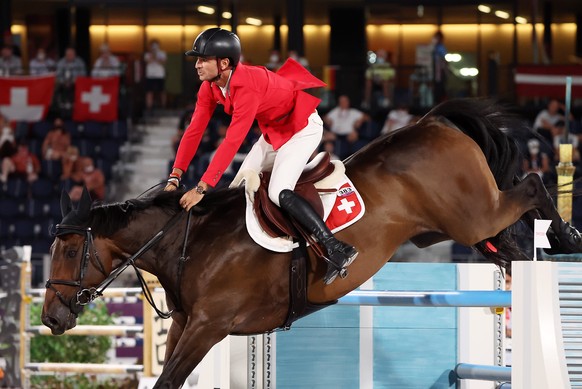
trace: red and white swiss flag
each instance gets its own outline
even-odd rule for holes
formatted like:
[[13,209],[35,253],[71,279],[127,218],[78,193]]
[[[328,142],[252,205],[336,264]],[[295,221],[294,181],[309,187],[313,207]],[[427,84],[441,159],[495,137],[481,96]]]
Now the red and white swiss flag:
[[51,74],[40,76],[22,76],[0,77],[0,112],[11,121],[26,121],[31,122],[43,120],[48,112],[53,96],[55,81],[55,74]]
[[331,231],[335,232],[341,229],[345,228],[354,223],[362,217],[364,212],[363,202],[352,184],[348,181],[340,187],[340,188],[337,192],[337,196],[333,207],[330,214],[326,220],[326,224]]
[[88,77],[77,77],[75,84],[75,101],[73,111],[73,121],[87,121],[89,120],[101,122],[107,122],[116,121],[118,116],[119,77],[96,78]]

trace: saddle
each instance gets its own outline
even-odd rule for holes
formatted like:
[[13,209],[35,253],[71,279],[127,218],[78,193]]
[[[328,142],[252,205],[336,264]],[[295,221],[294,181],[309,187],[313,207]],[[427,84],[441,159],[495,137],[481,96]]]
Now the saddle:
[[[261,175],[261,182],[259,188],[255,194],[253,207],[259,223],[263,230],[272,237],[289,236],[295,238],[309,236],[310,233],[302,232],[302,227],[295,223],[275,204],[268,198],[268,187],[271,176],[271,172],[263,172]],[[319,159],[312,161],[314,165],[309,164],[300,177],[295,187],[294,191],[305,199],[313,208],[319,216],[323,218],[324,212],[324,208],[319,193],[322,192],[335,192],[335,189],[317,189],[314,184],[319,181],[328,176],[334,171],[334,166],[331,162],[330,157],[328,153],[321,153]]]

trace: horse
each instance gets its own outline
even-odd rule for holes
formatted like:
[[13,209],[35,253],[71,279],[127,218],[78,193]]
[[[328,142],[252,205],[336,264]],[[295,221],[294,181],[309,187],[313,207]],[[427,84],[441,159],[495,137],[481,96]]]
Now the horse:
[[[50,249],[51,267],[42,313],[42,321],[56,336],[75,326],[77,316],[87,301],[87,293],[95,297],[95,289],[128,262],[156,276],[165,290],[173,321],[168,333],[164,368],[154,388],[179,388],[211,347],[230,334],[243,335],[269,332],[281,327],[287,318],[290,301],[290,265],[293,254],[269,251],[255,243],[245,229],[245,196],[243,188],[225,188],[208,192],[187,218],[178,203],[183,191],[167,192],[160,190],[121,203],[93,204],[85,192],[76,209],[66,194],[61,201],[63,218]],[[515,137],[509,135],[508,129],[525,128],[524,121],[507,107],[485,99],[457,99],[441,103],[416,122],[393,133],[381,136],[344,161],[346,173],[360,193],[367,211],[359,222],[337,233],[338,238],[359,248],[359,257],[349,268],[349,275],[325,286],[323,279],[327,264],[309,250],[307,262],[307,300],[313,304],[328,304],[358,287],[378,271],[404,242],[410,241],[422,248],[448,239],[472,247],[488,260],[506,267],[514,260],[530,260],[519,247],[511,230],[519,221],[531,225],[534,218],[551,219],[549,235],[554,252],[569,253],[582,252],[581,234],[559,216],[551,197],[538,175],[532,173],[521,180],[518,175],[518,162],[521,158]]]

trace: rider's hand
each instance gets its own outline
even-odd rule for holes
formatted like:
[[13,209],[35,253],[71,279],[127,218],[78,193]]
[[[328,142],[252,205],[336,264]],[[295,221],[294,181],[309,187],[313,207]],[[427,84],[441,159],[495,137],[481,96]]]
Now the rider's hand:
[[201,181],[195,188],[194,188],[185,193],[180,200],[180,204],[187,212],[194,206],[200,202],[204,196],[208,187],[208,186],[205,182]]
[[177,189],[180,185],[180,176],[176,174],[172,173],[168,179],[167,182],[166,186],[163,191],[173,191]]
[[177,189],[177,186],[171,183],[167,183],[167,184],[164,189],[164,191],[173,191]]

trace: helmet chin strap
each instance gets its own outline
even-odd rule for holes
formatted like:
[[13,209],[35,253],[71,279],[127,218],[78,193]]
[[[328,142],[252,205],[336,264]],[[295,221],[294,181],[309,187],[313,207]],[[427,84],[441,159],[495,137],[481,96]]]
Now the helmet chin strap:
[[221,60],[222,59],[217,57],[216,59],[217,61],[217,68],[218,72],[217,76],[212,79],[211,82],[216,82],[220,80],[222,73],[221,67],[219,65]]

